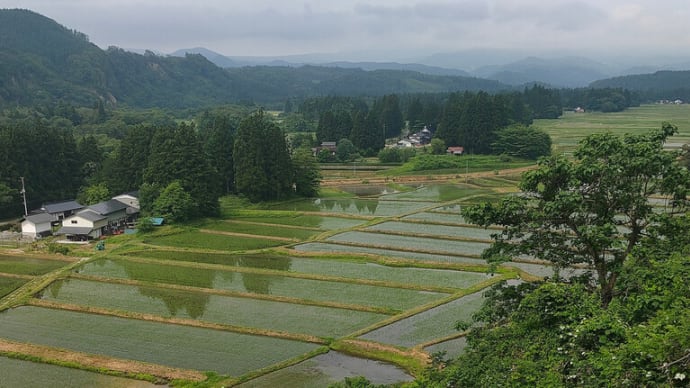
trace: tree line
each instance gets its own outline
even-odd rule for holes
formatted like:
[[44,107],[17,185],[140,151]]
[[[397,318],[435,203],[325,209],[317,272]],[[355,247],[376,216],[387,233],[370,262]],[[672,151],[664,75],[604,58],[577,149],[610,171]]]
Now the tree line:
[[262,110],[244,117],[236,117],[218,112],[206,113],[200,117],[198,124],[185,123],[161,125],[139,124],[126,127],[123,137],[111,152],[106,152],[93,134],[76,139],[72,131],[53,127],[48,120],[19,121],[12,125],[0,124],[0,204],[3,217],[20,215],[19,186],[20,176],[25,178],[27,196],[33,209],[45,202],[76,198],[86,205],[105,200],[124,192],[139,191],[143,213],[165,215],[174,221],[219,214],[219,196],[233,193],[245,196],[255,202],[289,197],[293,195],[314,196],[318,190],[320,179],[317,164],[309,149],[290,149],[283,131]]

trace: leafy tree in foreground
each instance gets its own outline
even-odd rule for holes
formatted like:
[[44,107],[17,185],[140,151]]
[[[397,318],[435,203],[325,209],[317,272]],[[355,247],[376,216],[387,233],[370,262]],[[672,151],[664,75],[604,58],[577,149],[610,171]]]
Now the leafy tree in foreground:
[[[525,174],[520,185],[523,194],[505,198],[497,204],[485,204],[467,208],[464,213],[466,219],[481,226],[498,225],[505,229],[494,236],[494,244],[484,252],[484,257],[493,260],[507,260],[518,255],[526,255],[553,263],[556,269],[583,263],[595,273],[588,283],[590,287],[598,287],[601,304],[605,307],[612,301],[617,280],[625,260],[648,232],[648,227],[674,213],[686,210],[690,174],[677,161],[678,153],[663,150],[663,145],[667,138],[677,132],[677,127],[665,123],[661,129],[642,135],[630,135],[620,138],[609,133],[591,135],[583,140],[576,151],[574,162],[559,155],[540,161],[538,168]],[[654,195],[664,195],[664,212],[656,213],[649,198]]]

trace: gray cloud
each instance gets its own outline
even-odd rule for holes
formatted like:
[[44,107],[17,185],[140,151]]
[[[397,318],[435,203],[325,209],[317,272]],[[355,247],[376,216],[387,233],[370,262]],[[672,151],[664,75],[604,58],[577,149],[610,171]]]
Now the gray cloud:
[[235,0],[0,0],[1,8],[27,8],[45,15],[68,27],[86,33],[97,44],[103,47],[114,45],[126,48],[145,48],[167,52],[186,47],[203,46],[228,55],[276,55],[315,52],[361,51],[380,52],[391,50],[410,52],[409,56],[432,51],[453,51],[472,47],[522,49],[526,52],[568,47],[573,50],[609,50],[613,47],[623,50],[650,51],[665,50],[675,52],[687,49],[690,39],[685,27],[690,11],[685,0],[460,0],[411,1],[407,0],[306,0],[302,2],[279,0],[254,0],[250,2]]

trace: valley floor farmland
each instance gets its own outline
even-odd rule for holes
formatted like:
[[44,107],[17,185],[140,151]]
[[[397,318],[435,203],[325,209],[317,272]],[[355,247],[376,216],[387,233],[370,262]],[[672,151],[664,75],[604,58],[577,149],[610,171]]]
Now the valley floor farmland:
[[[449,356],[457,355],[465,345],[462,332],[455,330],[455,322],[468,319],[480,307],[483,289],[502,280],[552,276],[551,267],[525,259],[503,265],[492,273],[479,256],[494,232],[468,225],[460,215],[462,207],[515,192],[520,170],[434,176],[408,176],[400,180],[389,177],[345,178],[336,183],[356,183],[358,187],[341,191],[333,181],[328,197],[247,207],[224,198],[222,220],[209,220],[192,226],[160,228],[145,237],[119,236],[108,240],[105,252],[79,251],[81,258],[56,259],[16,253],[0,255],[0,292],[7,294],[0,302],[0,364],[14,386],[34,384],[26,362],[43,362],[37,368],[60,379],[98,386],[146,386],[147,382],[182,382],[205,381],[210,385],[254,387],[292,386],[321,387],[349,376],[364,375],[376,384],[410,380],[436,351],[447,351]],[[609,120],[620,129],[636,126],[634,118],[625,124],[625,113],[611,116],[592,114],[539,123],[554,135],[560,151],[567,150],[569,142],[583,136],[588,120]],[[676,123],[687,140],[688,120]],[[661,126],[649,118],[645,130]],[[628,113],[644,115],[649,106]]]
[[[70,270],[61,269],[65,263],[39,271],[47,283],[0,314],[2,338],[26,352],[25,358],[53,363],[48,350],[55,349],[72,354],[97,356],[98,362],[79,356],[74,366],[87,370],[110,370],[115,374],[159,380],[204,380],[203,371],[213,371],[216,380],[225,385],[269,386],[273,380],[291,381],[302,386],[318,386],[362,373],[373,381],[390,383],[409,379],[424,366],[429,356],[424,348],[444,346],[450,351],[462,346],[461,333],[454,329],[455,320],[468,319],[481,303],[481,289],[504,279],[541,275],[506,266],[491,274],[479,256],[492,232],[466,225],[457,212],[474,198],[511,188],[516,179],[493,175],[475,181],[409,186],[403,192],[389,188],[380,196],[331,198],[267,205],[261,209],[232,208],[224,221],[209,221],[192,228],[163,227],[142,239],[123,235],[108,242],[106,252],[71,264]],[[147,366],[135,376],[115,366],[121,363]],[[22,274],[38,271],[7,262],[4,266]],[[324,371],[318,374],[306,372],[309,364]],[[368,249],[376,251],[340,251],[338,247]],[[447,261],[443,255],[465,258]]]

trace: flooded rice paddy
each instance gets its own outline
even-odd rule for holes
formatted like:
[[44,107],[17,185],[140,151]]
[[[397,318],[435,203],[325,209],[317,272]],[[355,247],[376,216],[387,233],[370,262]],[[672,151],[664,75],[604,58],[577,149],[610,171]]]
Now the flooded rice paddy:
[[[325,350],[322,344],[354,337],[402,348],[425,346],[428,353],[443,351],[454,356],[466,345],[454,327],[457,320],[469,321],[484,301],[478,289],[515,273],[491,274],[480,256],[495,231],[472,227],[459,215],[464,205],[475,198],[495,195],[492,189],[515,183],[497,178],[470,184],[422,185],[392,188],[362,186],[349,190],[359,198],[325,198],[265,205],[266,215],[258,210],[224,220],[209,221],[199,226],[161,235],[148,235],[145,240],[83,263],[36,294],[34,305],[50,304],[51,308],[27,305],[0,312],[0,333],[7,340],[197,371],[210,371],[231,377],[252,376],[242,387],[295,386],[322,386],[361,374],[378,385],[412,380],[413,376],[393,365]],[[0,259],[0,272],[42,274],[55,268],[28,261],[4,265]],[[509,263],[536,276],[548,276],[552,268],[534,263]],[[21,372],[25,364],[12,362],[10,368]]]

